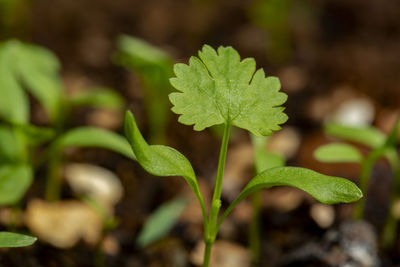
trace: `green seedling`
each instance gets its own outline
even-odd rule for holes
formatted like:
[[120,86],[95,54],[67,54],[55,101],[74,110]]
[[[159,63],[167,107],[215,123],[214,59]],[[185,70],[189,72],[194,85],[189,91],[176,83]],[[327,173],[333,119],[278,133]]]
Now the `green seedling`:
[[132,114],[128,111],[125,118],[125,133],[139,164],[149,173],[159,176],[182,176],[192,189],[198,200],[203,214],[205,250],[203,267],[209,265],[211,247],[215,240],[219,229],[224,220],[238,203],[259,189],[282,185],[295,187],[305,191],[321,202],[328,204],[353,202],[362,197],[362,193],[356,185],[350,181],[342,178],[327,176],[307,169],[296,167],[279,167],[266,170],[255,176],[224,212],[220,215],[222,181],[223,177],[231,127],[235,126],[249,131],[257,136],[266,136],[280,129],[279,125],[285,122],[288,118],[283,112],[284,108],[280,106],[286,101],[287,96],[280,92],[280,81],[274,77],[266,77],[262,68],[256,71],[255,60],[251,58],[240,60],[239,54],[231,47],[219,47],[217,51],[206,44],[199,53],[199,57],[190,57],[189,65],[177,63],[174,67],[175,77],[169,81],[179,92],[170,93],[169,98],[173,106],[172,111],[180,115],[179,122],[188,125],[194,125],[194,130],[199,131],[214,125],[224,124],[224,131],[221,146],[214,192],[210,209],[207,211],[199,188],[194,170],[186,157],[171,147],[159,145],[149,145],[142,136]]
[[37,239],[37,238],[30,236],[16,233],[8,232],[0,232],[0,248],[8,248],[23,247],[32,245]]
[[[94,127],[79,127],[74,129],[66,130],[68,119],[67,115],[71,109],[81,106],[89,106],[121,110],[123,103],[122,97],[110,89],[104,88],[96,88],[69,96],[64,93],[59,73],[60,66],[56,57],[50,52],[44,48],[12,40],[0,44],[0,107],[0,205],[7,205],[14,204],[19,201],[31,183],[34,171],[45,162],[48,164],[47,175],[46,197],[49,201],[59,199],[60,185],[60,171],[62,160],[62,149],[66,147],[99,147],[112,150],[134,159],[134,155],[125,139],[121,136],[109,131]],[[51,125],[45,128],[29,124],[29,104],[27,92],[37,99],[45,110]]]
[[[47,200],[58,200],[60,196],[61,183],[62,151],[68,147],[98,147],[111,150],[130,158],[136,159],[129,144],[124,137],[104,129],[93,127],[80,127],[67,130],[69,110],[81,106],[88,106],[106,108],[116,110],[121,110],[123,106],[123,100],[119,95],[110,89],[98,88],[68,96],[64,92],[59,74],[59,62],[53,54],[44,48],[11,40],[0,44],[0,201],[0,205],[12,205],[16,214],[19,210],[18,204],[30,186],[38,169],[45,170],[47,174],[47,179],[45,196]],[[43,106],[49,120],[49,126],[45,127],[30,124],[29,109],[28,92]],[[35,240],[12,234],[1,234],[0,243],[9,246],[14,246],[9,241],[16,240],[15,246],[31,243]],[[46,168],[41,168],[46,162]]]
[[[283,167],[285,164],[285,159],[282,155],[268,151],[267,151],[266,147],[268,142],[268,137],[258,137],[251,135],[252,142],[254,151],[254,166],[256,174],[262,173],[264,171],[276,167]],[[253,262],[256,266],[259,263],[260,257],[261,242],[260,237],[261,227],[260,222],[261,224],[261,211],[262,207],[261,196],[262,198],[261,191],[253,193],[251,197],[252,211],[252,216],[250,225],[249,230],[249,245],[252,255]]]
[[166,129],[169,118],[168,110],[170,106],[166,96],[172,91],[171,87],[169,83],[169,79],[172,75],[171,68],[172,70],[173,60],[167,53],[156,47],[140,39],[126,35],[121,35],[117,41],[118,51],[114,59],[117,63],[126,67],[139,75],[144,93],[144,101],[148,119],[149,125],[150,141],[157,143],[165,143],[166,137]]
[[[321,162],[332,163],[357,163],[361,165],[361,171],[359,181],[360,188],[364,194],[367,192],[372,170],[376,161],[380,158],[386,158],[390,165],[393,175],[393,188],[389,215],[384,230],[382,243],[386,246],[391,246],[395,240],[396,234],[396,221],[391,211],[392,206],[400,197],[400,159],[397,152],[398,137],[400,117],[399,117],[389,135],[387,136],[378,129],[371,126],[358,127],[346,126],[333,123],[325,125],[325,131],[327,135],[363,145],[371,149],[369,153],[364,157],[357,148],[352,145],[345,143],[332,143],[325,145],[319,147],[314,153],[315,158]],[[363,219],[365,200],[364,198],[355,204],[354,215],[354,219]]]
[[158,240],[166,236],[176,223],[182,213],[187,205],[187,201],[182,197],[178,197],[162,205],[155,210],[146,221],[143,228],[139,234],[136,243],[141,247],[145,247]]

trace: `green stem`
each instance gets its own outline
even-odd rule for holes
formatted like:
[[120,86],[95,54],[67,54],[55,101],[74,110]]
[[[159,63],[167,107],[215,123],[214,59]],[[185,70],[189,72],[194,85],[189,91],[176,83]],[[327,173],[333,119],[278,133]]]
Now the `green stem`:
[[222,184],[226,159],[229,140],[230,133],[230,129],[231,125],[227,122],[224,126],[224,132],[220,150],[220,152],[217,173],[215,186],[213,196],[209,218],[208,225],[205,231],[205,241],[206,247],[204,257],[204,262],[203,266],[208,266],[209,262],[210,253],[211,247],[215,240],[217,233],[218,229],[217,224],[218,215],[220,210],[221,204],[221,199]]
[[261,191],[258,191],[253,194],[251,198],[252,205],[252,209],[253,213],[249,229],[249,246],[252,253],[252,261],[254,266],[258,266],[260,255],[260,249],[261,245],[260,236],[260,226],[261,204]]
[[400,177],[400,160],[396,154],[394,154],[394,158],[389,158],[393,172],[393,177],[391,197],[389,208],[388,216],[385,223],[382,236],[382,243],[383,247],[388,248],[392,247],[396,240],[397,234],[396,236],[397,230],[397,219],[394,215],[392,211],[394,205],[399,199]]
[[[382,147],[375,149],[369,153],[369,155],[365,158],[361,164],[361,171],[359,183],[359,186],[364,195],[367,193],[367,192],[369,181],[374,164],[379,157],[381,157],[385,150],[385,147]],[[353,217],[357,220],[362,219],[364,210],[365,202],[365,198],[363,198],[356,202],[355,205]]]
[[54,201],[59,200],[61,192],[61,173],[60,173],[62,161],[60,151],[56,150],[57,151],[53,151],[52,155],[49,159],[47,171],[45,194],[45,199],[48,201]]
[[203,263],[203,267],[208,267],[209,265],[210,260],[211,250],[212,243],[208,242],[206,242],[205,245],[204,258]]

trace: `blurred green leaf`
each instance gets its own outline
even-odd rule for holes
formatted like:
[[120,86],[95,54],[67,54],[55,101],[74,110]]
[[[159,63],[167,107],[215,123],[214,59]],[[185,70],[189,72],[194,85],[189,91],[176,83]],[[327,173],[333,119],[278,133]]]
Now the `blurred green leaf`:
[[18,57],[18,50],[19,42],[15,41],[8,41],[8,42],[0,44],[0,117],[6,120],[21,123],[27,123],[29,119],[29,103],[26,95],[15,77],[16,58]]
[[30,236],[17,233],[7,232],[0,232],[0,248],[19,247],[23,247],[31,245],[38,239],[35,237]]
[[256,173],[260,173],[265,170],[276,167],[281,167],[285,165],[285,161],[284,157],[278,154],[267,151],[266,148],[268,137],[257,137],[253,135],[251,135],[251,137],[254,149],[254,154],[255,160],[254,158],[255,163]]
[[165,143],[166,129],[170,114],[166,111],[171,107],[167,97],[171,90],[171,86],[168,79],[172,76],[172,68],[173,62],[171,58],[168,54],[157,47],[150,44],[141,39],[125,35],[120,35],[117,41],[118,52],[115,57],[117,63],[128,68],[133,72],[139,74],[144,92],[144,100],[149,123],[150,141],[158,143]]
[[357,143],[365,145],[372,148],[376,148],[384,144],[386,138],[384,134],[376,128],[368,126],[360,127],[348,126],[332,123],[325,125],[324,130],[327,135],[335,137],[340,138]]
[[48,113],[51,119],[55,119],[59,110],[62,90],[61,82],[58,74],[59,68],[59,64],[57,58],[49,51],[40,47],[20,42],[16,40],[11,40],[0,45],[0,96],[0,115],[5,119],[12,122],[23,123],[27,123],[29,119],[29,105],[27,97],[23,90],[24,87],[35,96],[44,107]]
[[148,67],[152,67],[157,66],[163,68],[172,65],[172,61],[169,55],[160,49],[148,43],[141,39],[126,35],[120,35],[117,40],[118,53],[116,56],[117,61],[124,65],[127,65],[136,69],[144,69]]
[[81,127],[70,130],[63,135],[56,141],[56,145],[60,148],[67,147],[96,147],[108,149],[121,154],[127,157],[132,159],[136,159],[136,158],[129,144],[124,137],[117,134],[116,133],[99,128],[91,127]]
[[356,148],[351,145],[343,143],[332,143],[328,144],[318,147],[314,152],[314,156],[318,161],[330,163],[338,163],[342,162],[353,163],[359,163],[362,161],[363,157],[357,148]]
[[125,117],[125,134],[135,154],[140,165],[149,173],[158,176],[182,176],[186,181],[197,197],[202,207],[203,212],[203,216],[205,216],[205,211],[204,202],[201,194],[199,188],[195,174],[191,165],[184,155],[171,147],[159,145],[148,145],[141,134],[136,124],[136,122],[132,113],[128,111]]
[[262,69],[256,70],[256,64],[254,59],[248,58],[241,60],[237,51],[231,47],[219,47],[217,51],[205,44],[197,57],[191,57],[188,65],[180,63],[174,65],[174,70],[176,77],[170,79],[171,84],[180,92],[170,93],[169,98],[173,106],[172,111],[179,115],[179,122],[188,125],[194,125],[194,130],[199,131],[211,126],[224,123],[248,130],[257,136],[266,136],[279,129],[281,124],[288,119],[281,106],[287,100],[287,95],[281,92],[279,79],[275,77],[266,77]]
[[118,110],[122,109],[124,105],[124,101],[120,94],[111,89],[107,88],[95,88],[83,91],[75,94],[70,97],[69,100],[70,103],[75,106],[89,106],[97,108],[101,108],[114,109]]
[[166,236],[176,223],[179,217],[184,210],[188,202],[183,198],[177,198],[163,204],[153,212],[150,216],[146,221],[144,226],[139,234],[137,239],[137,243],[140,247],[144,247]]
[[45,127],[40,127],[30,124],[18,124],[13,126],[17,129],[18,129],[25,138],[27,142],[28,143],[32,145],[39,145],[44,143],[52,139],[55,135],[55,130],[51,128]]
[[51,119],[55,119],[58,115],[62,92],[62,86],[59,74],[60,65],[55,55],[47,49],[29,44],[20,43],[20,50],[17,58],[15,59],[17,64],[15,69],[26,89],[34,95],[44,107]]
[[399,114],[392,128],[385,141],[384,145],[387,147],[396,147],[399,142],[399,130],[400,118],[400,114]]
[[262,188],[268,188],[276,186],[291,186],[302,190],[308,193],[320,202],[325,204],[346,203],[357,201],[363,196],[361,190],[352,182],[346,179],[324,175],[308,169],[296,167],[278,167],[276,168],[269,169],[259,174],[252,179],[235,200],[231,204],[221,217],[219,224],[223,221],[233,208],[242,200],[252,193]]
[[32,182],[33,176],[33,172],[30,166],[26,165],[2,165],[0,168],[0,205],[11,205],[17,202],[22,198]]
[[14,162],[18,161],[19,155],[20,142],[19,141],[16,137],[13,131],[9,126],[1,125],[0,126],[0,163],[10,162]]

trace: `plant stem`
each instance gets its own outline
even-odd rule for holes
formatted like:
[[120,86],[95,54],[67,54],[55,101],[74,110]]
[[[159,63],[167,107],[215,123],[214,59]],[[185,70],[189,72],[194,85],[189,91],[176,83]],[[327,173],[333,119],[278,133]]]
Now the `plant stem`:
[[208,226],[206,230],[205,237],[205,241],[206,247],[204,257],[204,262],[203,266],[208,266],[210,254],[211,247],[215,240],[217,233],[217,221],[219,212],[221,205],[221,199],[222,184],[226,159],[229,140],[230,132],[230,128],[231,126],[229,122],[224,125],[224,132],[220,150],[220,152],[217,173],[216,180],[210,212],[209,217],[209,221]]
[[210,242],[206,242],[205,245],[204,258],[203,263],[203,267],[208,267],[209,265],[210,259],[210,255],[212,243]]
[[260,254],[260,248],[261,244],[260,239],[260,226],[261,204],[261,191],[258,191],[253,194],[251,198],[252,205],[252,209],[253,213],[249,229],[249,246],[252,253],[252,262],[254,266],[258,266]]
[[47,171],[47,176],[45,192],[45,199],[48,201],[55,201],[59,199],[60,198],[61,186],[61,174],[60,174],[62,158],[61,160],[61,152],[56,150],[57,151],[53,151],[52,155],[49,159]]
[[397,234],[396,236],[397,230],[397,219],[393,213],[393,207],[396,202],[399,201],[399,197],[400,175],[400,160],[395,151],[394,158],[389,158],[393,172],[392,188],[391,197],[388,214],[384,227],[382,237],[382,244],[384,248],[391,248],[396,240]]
[[[369,181],[374,164],[379,157],[381,157],[385,150],[385,147],[382,147],[375,149],[369,153],[369,155],[363,161],[361,165],[361,171],[359,183],[359,187],[365,196],[367,191]],[[356,220],[362,219],[364,210],[365,202],[365,198],[363,198],[356,202],[355,204],[353,216]]]

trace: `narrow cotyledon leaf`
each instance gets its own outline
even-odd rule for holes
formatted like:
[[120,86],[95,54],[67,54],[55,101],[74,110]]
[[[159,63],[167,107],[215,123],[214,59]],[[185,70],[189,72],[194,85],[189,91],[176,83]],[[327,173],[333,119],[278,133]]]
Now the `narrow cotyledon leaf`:
[[346,179],[337,177],[329,176],[307,169],[298,167],[278,167],[276,168],[269,169],[259,174],[252,179],[239,195],[231,204],[221,217],[219,222],[219,226],[233,208],[241,201],[253,192],[262,188],[268,188],[276,186],[291,186],[302,190],[308,193],[320,202],[325,204],[348,203],[356,201],[362,197],[363,195],[360,189],[352,182]]
[[151,174],[158,176],[180,176],[184,178],[199,200],[202,208],[204,218],[206,219],[206,213],[203,198],[200,191],[194,171],[190,163],[185,156],[176,150],[170,147],[161,145],[148,145],[138,129],[136,122],[132,113],[128,111],[125,117],[125,134],[127,139],[130,144],[138,162],[145,170]]

